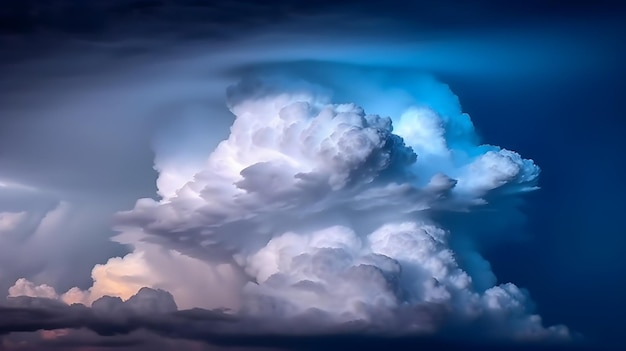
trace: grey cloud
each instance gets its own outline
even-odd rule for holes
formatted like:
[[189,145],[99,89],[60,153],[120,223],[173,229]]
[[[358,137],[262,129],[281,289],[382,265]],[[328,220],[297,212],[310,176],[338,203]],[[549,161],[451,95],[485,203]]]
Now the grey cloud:
[[[19,278],[26,277],[37,283],[48,283],[62,290],[75,286],[84,287],[90,285],[91,270],[94,264],[103,263],[112,255],[120,255],[126,252],[124,247],[107,239],[111,234],[110,219],[100,213],[111,213],[115,210],[111,206],[77,202],[72,203],[60,202],[52,196],[48,196],[35,192],[31,193],[18,192],[15,197],[20,200],[12,201],[10,196],[0,198],[0,215],[21,214],[21,220],[15,223],[9,232],[0,230],[0,288],[4,292]],[[75,272],[68,276],[69,271]],[[0,196],[4,193],[0,190]]]
[[[132,314],[122,308],[104,315],[81,306],[62,306],[49,301],[31,301],[11,302],[14,307],[2,307],[3,314],[0,318],[0,329],[6,335],[0,335],[0,343],[6,351],[57,350],[78,350],[82,347],[91,347],[101,350],[167,350],[180,349],[209,350],[317,350],[321,348],[331,350],[351,349],[378,350],[382,348],[436,350],[440,349],[463,350],[469,347],[478,350],[585,350],[598,349],[579,345],[555,343],[532,343],[512,344],[505,342],[481,341],[479,336],[466,334],[457,336],[456,342],[442,335],[432,336],[409,334],[395,334],[381,335],[356,322],[326,330],[299,332],[298,326],[308,326],[306,319],[296,320],[283,324],[270,320],[245,321],[219,312],[198,309],[173,312],[166,315],[143,311],[139,314]],[[8,317],[15,320],[8,329],[4,322]],[[30,332],[38,329],[49,329],[53,332]],[[406,313],[414,319],[415,310]],[[320,319],[317,315],[310,320]]]
[[109,336],[102,336],[86,328],[70,330],[64,329],[48,331],[13,333],[0,338],[0,345],[4,346],[3,351],[28,351],[51,350],[76,351],[88,350],[107,351],[147,351],[151,350],[160,351],[178,350],[213,351],[218,350],[218,347],[198,341],[167,338],[146,330],[140,330],[121,335]]
[[[237,347],[307,349],[311,347],[310,342],[321,343],[337,340],[355,338],[350,342],[359,342],[357,337],[370,338],[371,325],[354,322],[330,329],[320,328],[314,321],[319,320],[319,316],[304,317],[291,321],[261,320],[235,316],[221,312],[200,309],[173,311],[169,308],[157,312],[149,308],[137,308],[131,303],[108,298],[90,308],[80,305],[69,306],[57,301],[40,298],[18,297],[11,299],[1,307],[0,324],[0,333],[9,335],[4,338],[15,338],[17,333],[32,332],[39,330],[62,330],[68,328],[72,330],[51,341],[41,342],[40,347],[97,346],[104,346],[116,349],[131,346],[147,347],[146,342],[151,338],[158,338],[199,341],[213,345],[220,345],[226,347]],[[148,299],[157,306],[166,306],[173,302],[167,293],[143,288],[134,298]],[[403,338],[420,342],[429,341],[423,336],[400,336],[387,342],[400,342]],[[436,309],[429,310],[425,305],[421,315],[437,315]],[[415,309],[406,312],[407,318],[415,318]],[[384,340],[385,337],[371,337],[375,340]],[[95,333],[86,333],[85,329]],[[318,329],[310,329],[317,325]],[[102,336],[110,337],[103,340]]]
[[[165,320],[178,318],[186,321],[185,314],[179,315],[172,297],[169,293],[163,291],[144,288],[126,302],[118,298],[106,296],[96,300],[90,308],[80,304],[68,305],[57,300],[25,296],[9,297],[2,307],[2,315],[0,329],[1,333],[36,331],[41,329],[50,330],[69,328],[75,329],[86,328],[104,336],[129,333],[140,328],[154,329],[159,330],[163,325],[164,329],[169,324]],[[225,318],[216,313],[212,315],[214,319]]]

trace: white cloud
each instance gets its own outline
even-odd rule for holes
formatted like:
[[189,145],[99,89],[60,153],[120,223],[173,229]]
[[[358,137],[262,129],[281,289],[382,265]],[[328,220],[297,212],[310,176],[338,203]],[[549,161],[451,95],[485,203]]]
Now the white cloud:
[[[204,164],[195,163],[180,171],[181,162],[169,162],[167,157],[179,158],[181,151],[172,152],[167,138],[156,140],[159,200],[139,199],[132,210],[119,213],[116,219],[121,234],[114,240],[131,246],[134,252],[95,266],[92,272],[93,286],[86,290],[72,289],[58,298],[90,304],[106,295],[127,300],[145,286],[168,290],[181,308],[227,306],[244,315],[284,319],[306,317],[320,323],[363,321],[381,328],[434,332],[450,321],[483,322],[497,327],[499,334],[515,337],[562,335],[566,328],[545,329],[530,307],[528,299],[514,284],[494,285],[490,268],[470,244],[452,249],[451,240],[466,233],[453,232],[431,218],[432,211],[469,211],[486,203],[485,198],[509,196],[535,187],[540,168],[516,153],[493,146],[479,145],[469,117],[461,112],[456,98],[445,85],[425,80],[429,92],[439,100],[438,108],[414,105],[399,116],[384,117],[369,114],[356,104],[332,104],[326,90],[312,85],[281,80],[244,81],[228,90],[229,107],[236,117],[228,137],[211,152],[206,151]],[[63,206],[42,221],[41,226],[52,224],[64,214]],[[469,259],[465,268],[458,261],[458,255]],[[430,318],[409,313],[416,308]],[[473,277],[480,277],[479,287],[474,286]],[[446,313],[439,312],[431,306],[440,306]]]
[[51,287],[45,284],[37,285],[23,278],[19,278],[16,282],[9,290],[9,297],[24,296],[45,298],[52,299],[56,299],[59,297],[54,288]]
[[[500,332],[515,337],[528,330],[553,336],[532,313],[525,295],[514,284],[474,288],[472,276],[460,266],[450,244],[451,231],[429,219],[429,211],[467,210],[482,203],[482,196],[499,194],[493,190],[508,188],[500,197],[534,187],[539,170],[532,161],[523,159],[516,153],[495,147],[478,145],[468,116],[447,105],[446,116],[431,108],[419,107],[407,109],[394,129],[392,118],[369,115],[355,104],[331,104],[323,89],[306,85],[267,84],[247,81],[229,91],[230,107],[236,118],[229,137],[212,152],[201,170],[186,179],[172,178],[165,159],[161,159],[158,186],[163,187],[162,200],[140,199],[133,210],[118,214],[120,234],[116,241],[134,246],[134,252],[93,268],[94,286],[88,291],[91,300],[107,294],[127,299],[143,285],[170,290],[178,304],[187,307],[222,304],[239,309],[241,314],[294,318],[317,311],[319,319],[334,323],[359,320],[375,324],[396,323],[405,306],[441,305],[450,310],[455,320],[486,320],[499,325]],[[431,331],[438,329],[435,317],[406,324],[414,329]],[[473,258],[472,273],[486,277],[492,274],[488,264]],[[481,258],[468,245],[461,254],[465,257]],[[245,287],[239,269],[254,278]],[[219,267],[231,270],[226,276],[215,274]],[[223,291],[230,299],[207,295]]]

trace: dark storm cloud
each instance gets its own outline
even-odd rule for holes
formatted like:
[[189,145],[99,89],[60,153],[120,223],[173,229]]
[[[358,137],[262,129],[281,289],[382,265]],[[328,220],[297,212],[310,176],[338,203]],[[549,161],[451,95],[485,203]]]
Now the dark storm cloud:
[[[250,0],[238,0],[223,2],[188,0],[121,0],[84,2],[75,0],[6,0],[0,13],[3,33],[31,33],[45,31],[69,32],[78,35],[86,35],[117,25],[134,22],[146,27],[156,20],[167,22],[180,26],[192,27],[201,24],[212,27],[267,23],[283,20],[293,16],[320,13],[330,10],[340,10],[357,14],[373,14],[392,16],[405,20],[412,18],[430,26],[482,25],[486,23],[499,24],[513,19],[581,15],[604,15],[620,7],[616,2],[606,0],[591,2],[579,1],[567,4],[538,1],[512,1],[505,4],[491,0],[466,1],[447,0],[434,3],[427,2],[379,1],[298,1],[281,0],[270,3],[261,3]],[[447,18],[447,24],[439,23]]]
[[[464,334],[456,334],[456,341],[439,336],[429,337],[391,333],[387,335],[377,335],[375,329],[353,322],[331,328],[309,329],[314,319],[304,319],[289,321],[250,319],[234,316],[219,310],[194,309],[190,310],[177,310],[171,295],[165,292],[145,288],[125,303],[117,298],[104,297],[95,302],[91,308],[76,304],[69,306],[58,301],[42,298],[19,297],[10,299],[0,306],[0,335],[4,333],[4,339],[0,339],[7,351],[24,350],[72,349],[86,346],[106,348],[112,350],[165,350],[193,345],[187,343],[195,341],[210,346],[231,349],[330,350],[348,349],[376,350],[387,348],[398,350],[418,348],[424,350],[446,349],[459,350],[470,348],[480,350],[562,350],[569,349],[584,350],[580,345],[527,343],[519,344],[485,342],[465,330]],[[436,309],[424,309],[421,313],[438,313]]]
[[[415,38],[436,38],[441,35],[467,30],[502,28],[512,28],[521,23],[548,23],[554,20],[573,19],[585,21],[590,19],[599,21],[614,20],[622,5],[614,1],[576,2],[565,5],[541,1],[514,1],[504,4],[491,0],[466,1],[448,0],[435,2],[377,1],[302,1],[280,0],[265,4],[250,0],[224,1],[172,0],[99,0],[86,2],[74,0],[6,0],[0,10],[0,41],[4,49],[0,54],[0,61],[14,62],[35,58],[43,53],[60,52],[71,41],[89,41],[109,44],[140,39],[147,42],[117,49],[114,55],[131,56],[145,54],[158,48],[166,48],[175,42],[211,39],[223,42],[289,21],[305,23],[310,16],[323,16],[325,24],[320,26],[318,22],[309,23],[309,31],[319,36],[328,35],[333,36],[343,32],[368,32],[369,38],[386,38],[389,31],[398,35],[409,30]],[[381,23],[382,19],[392,19],[392,25]]]
[[[68,333],[64,331],[53,331],[45,333],[16,333],[4,338],[5,351],[36,351],[43,350],[82,351],[86,350],[103,351],[168,351],[173,350],[212,351],[221,350],[218,347],[201,342],[166,338],[147,331],[137,331],[124,335],[112,336],[101,336],[89,330],[81,329]],[[2,345],[2,337],[0,337],[0,345]],[[230,348],[231,351],[238,350],[235,348]],[[56,333],[63,337],[56,337]]]
[[[78,304],[69,305],[56,300],[23,296],[8,298],[7,302],[1,307],[0,332],[3,333],[36,331],[41,329],[50,330],[69,328],[74,329],[86,328],[93,331],[102,336],[110,336],[120,334],[126,334],[139,329],[146,329],[167,334],[171,332],[175,334],[188,327],[196,321],[204,325],[213,323],[220,324],[233,318],[220,312],[204,311],[177,311],[176,306],[170,294],[165,292],[144,288],[124,303],[121,299],[105,296],[94,302],[91,308]],[[211,329],[207,328],[206,332],[210,333]]]

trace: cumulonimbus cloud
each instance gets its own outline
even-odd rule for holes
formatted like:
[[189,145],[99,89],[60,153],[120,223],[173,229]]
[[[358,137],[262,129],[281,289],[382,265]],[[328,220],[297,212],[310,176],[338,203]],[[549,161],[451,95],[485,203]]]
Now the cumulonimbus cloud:
[[[10,287],[11,303],[30,301],[23,309],[0,314],[3,331],[51,329],[69,344],[64,328],[74,328],[70,335],[80,340],[84,327],[106,335],[109,329],[131,334],[129,338],[110,342],[131,345],[139,328],[164,336],[253,345],[268,334],[334,333],[440,335],[452,330],[474,335],[518,340],[568,338],[566,327],[544,327],[525,291],[512,284],[500,284],[479,249],[510,237],[502,225],[514,221],[521,193],[537,189],[539,167],[515,152],[480,143],[472,122],[448,87],[430,78],[415,76],[416,71],[462,76],[513,90],[531,81],[538,85],[563,76],[578,77],[614,57],[594,37],[592,45],[567,24],[534,29],[446,30],[414,39],[416,32],[404,33],[396,19],[373,26],[371,18],[329,15],[322,18],[302,18],[282,25],[275,20],[247,40],[234,31],[228,41],[174,39],[176,47],[168,46],[158,34],[150,31],[151,41],[125,42],[134,35],[132,26],[109,42],[78,41],[59,50],[57,60],[42,54],[38,62],[25,61],[3,70],[5,88],[1,114],[16,122],[3,125],[3,153],[0,191],[28,193],[50,190],[61,192],[47,212],[16,205],[3,194],[8,207],[0,209],[0,286]],[[106,300],[114,310],[146,292],[142,287],[167,290],[194,323],[147,323],[164,315],[148,309],[114,318],[93,317]],[[117,245],[106,250],[103,244],[108,238],[108,215],[149,191],[152,183],[147,141],[154,128],[161,130],[153,140],[159,200],[141,199],[132,210],[118,214],[116,241],[133,249],[125,256]],[[277,73],[280,79],[248,80],[229,89],[227,103],[232,115],[213,105],[233,78],[270,72]],[[233,309],[239,321],[223,328],[207,310],[222,307]],[[30,313],[28,329],[16,324],[15,313]],[[190,104],[200,107],[183,117],[176,108]],[[154,111],[170,119],[168,125],[156,126]],[[354,28],[340,35],[332,24]],[[87,272],[92,267],[93,286],[86,288]],[[227,140],[213,151],[213,142],[225,136]],[[110,194],[115,204],[99,207]],[[233,114],[236,118],[231,132],[226,130]],[[252,330],[259,339],[241,337]],[[41,130],[30,133],[33,120]],[[303,338],[288,345],[308,344]],[[127,318],[139,322],[128,328]],[[81,217],[79,225],[65,226]],[[195,3],[189,14],[199,12]]]
[[[203,167],[186,179],[166,177],[157,184],[167,189],[158,200],[140,198],[133,209],[117,214],[117,227],[122,233],[115,239],[136,249],[130,254],[94,268],[94,286],[86,291],[75,289],[60,295],[22,280],[12,288],[15,295],[28,295],[91,304],[109,295],[130,299],[143,286],[169,290],[180,307],[229,307],[243,320],[268,320],[258,331],[289,333],[343,328],[356,325],[376,333],[436,335],[452,330],[474,330],[483,337],[517,340],[569,339],[570,333],[564,326],[544,327],[526,292],[511,283],[496,285],[490,269],[473,245],[453,245],[477,239],[471,233],[482,228],[452,229],[440,214],[491,212],[498,219],[512,211],[507,200],[537,188],[539,167],[515,152],[495,146],[480,144],[469,116],[461,111],[458,101],[446,85],[430,79],[421,80],[438,100],[418,99],[397,116],[371,115],[354,101],[333,101],[332,86],[322,87],[293,79],[261,78],[246,79],[227,90],[227,103],[235,118],[228,137],[207,157]],[[158,170],[167,176],[177,171],[163,166]],[[394,100],[393,94],[376,98]],[[217,299],[209,294],[224,295]]]

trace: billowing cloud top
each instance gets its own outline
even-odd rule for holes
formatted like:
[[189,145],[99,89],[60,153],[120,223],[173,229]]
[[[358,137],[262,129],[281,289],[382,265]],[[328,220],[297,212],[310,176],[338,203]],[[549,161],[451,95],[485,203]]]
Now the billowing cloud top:
[[[299,333],[359,326],[377,333],[436,335],[453,330],[474,330],[482,337],[515,340],[568,339],[569,331],[563,326],[544,328],[525,292],[511,283],[496,285],[489,267],[471,245],[473,229],[454,231],[438,218],[441,213],[461,213],[463,219],[475,212],[492,211],[494,217],[506,217],[512,209],[506,199],[537,188],[538,166],[512,151],[479,143],[468,115],[463,113],[448,87],[431,79],[418,80],[438,101],[419,100],[396,117],[369,114],[355,102],[333,102],[332,88],[273,76],[247,79],[228,89],[228,105],[235,118],[228,138],[219,144],[197,171],[180,173],[163,162],[159,170],[159,199],[140,199],[132,210],[117,214],[117,227],[121,232],[115,240],[135,247],[134,252],[93,269],[94,286],[85,292],[75,288],[60,296],[53,289],[21,280],[12,288],[11,294],[60,299],[67,303],[80,302],[98,307],[111,301],[109,295],[122,297],[132,306],[152,306],[150,301],[132,297],[143,286],[168,290],[182,308],[223,307],[233,309],[238,318],[268,321],[255,332]],[[222,290],[222,297],[207,295]],[[381,98],[393,102],[393,94]],[[159,310],[158,304],[147,309]]]
[[[234,118],[229,135],[211,151],[203,152],[204,128],[193,129],[199,118],[179,118],[153,140],[159,198],[141,198],[131,210],[117,213],[114,226],[121,233],[113,239],[132,248],[132,252],[96,265],[92,271],[93,284],[88,290],[75,287],[61,293],[51,286],[20,279],[9,289],[11,310],[37,307],[61,322],[5,327],[6,331],[73,328],[85,328],[97,333],[130,333],[143,328],[163,336],[215,342],[220,338],[236,335],[342,333],[367,333],[371,335],[448,335],[453,332],[480,338],[514,340],[567,340],[572,336],[565,326],[545,327],[533,310],[529,295],[512,283],[498,284],[489,265],[479,253],[481,232],[514,217],[519,194],[537,189],[539,166],[513,151],[481,143],[472,122],[449,87],[429,76],[413,75],[409,84],[380,88],[376,77],[339,74],[322,84],[317,80],[295,76],[293,71],[262,67],[227,89],[225,103]],[[27,218],[23,212],[7,212],[0,214],[0,233],[14,231]],[[198,320],[177,319],[164,323],[179,307]],[[506,240],[506,231],[497,232],[489,241]],[[39,226],[54,225],[54,211]],[[65,213],[68,205],[61,202],[57,212]]]

